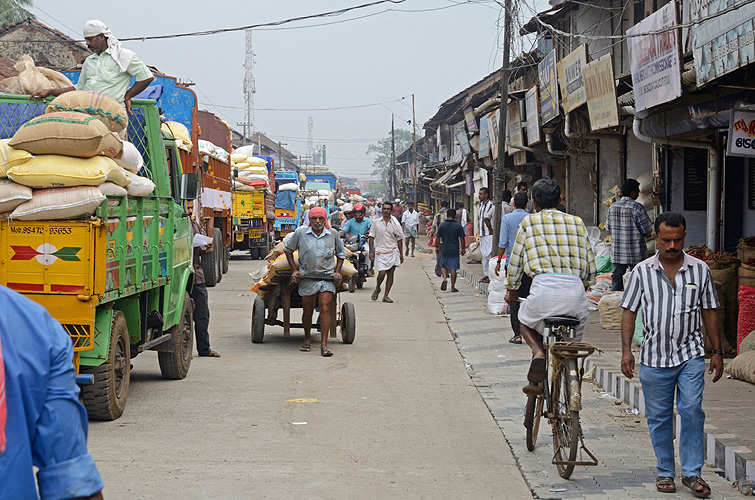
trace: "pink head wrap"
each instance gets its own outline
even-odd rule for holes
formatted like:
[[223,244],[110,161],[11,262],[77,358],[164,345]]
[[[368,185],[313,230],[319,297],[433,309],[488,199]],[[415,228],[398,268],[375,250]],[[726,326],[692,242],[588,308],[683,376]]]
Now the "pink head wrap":
[[309,214],[310,221],[309,225],[311,226],[311,217],[325,217],[325,227],[330,228],[329,222],[327,218],[327,213],[325,209],[321,207],[315,207],[310,209]]

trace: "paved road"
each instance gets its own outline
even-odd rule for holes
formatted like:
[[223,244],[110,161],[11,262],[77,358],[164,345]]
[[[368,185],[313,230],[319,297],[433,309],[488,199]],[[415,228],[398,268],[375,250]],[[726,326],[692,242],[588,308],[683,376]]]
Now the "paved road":
[[[89,447],[106,482],[106,499],[376,498],[531,498],[530,490],[521,475],[505,437],[471,381],[418,256],[399,270],[392,304],[370,302],[368,289],[340,296],[355,303],[357,313],[357,336],[353,346],[334,342],[332,359],[297,351],[303,335],[297,331],[287,339],[279,327],[267,327],[264,344],[250,344],[251,273],[262,263],[233,259],[230,273],[210,292],[212,347],[222,353],[222,359],[194,358],[187,380],[162,381],[154,352],[135,357],[128,407],[117,422],[90,424]],[[285,403],[296,398],[317,398],[317,403]]]

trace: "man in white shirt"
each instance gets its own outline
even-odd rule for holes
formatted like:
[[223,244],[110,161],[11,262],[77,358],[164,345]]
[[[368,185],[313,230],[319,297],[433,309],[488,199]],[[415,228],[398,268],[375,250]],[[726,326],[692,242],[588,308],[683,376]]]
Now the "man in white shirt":
[[478,213],[479,235],[480,248],[482,256],[482,264],[484,277],[479,281],[482,283],[489,283],[489,262],[492,255],[493,229],[491,221],[494,214],[494,205],[489,199],[489,188],[481,187],[478,194],[479,198]]
[[418,235],[419,213],[414,208],[414,201],[407,201],[407,210],[402,213],[401,224],[403,229],[406,247],[405,251],[407,256],[409,255],[409,243],[411,240],[411,256],[415,257],[415,241]]
[[[465,233],[465,235],[468,235],[467,225],[470,221],[468,212],[463,202],[459,201],[456,204],[456,208],[457,218]],[[465,244],[468,245],[468,240],[465,236]]]
[[375,219],[370,228],[369,239],[370,259],[375,261],[375,266],[378,272],[376,287],[371,297],[373,301],[377,300],[381,291],[381,285],[385,279],[386,287],[382,301],[388,303],[394,302],[389,298],[389,293],[392,288],[395,269],[403,264],[404,256],[402,251],[403,233],[401,226],[398,221],[393,215],[393,204],[385,201],[382,205],[382,217]]

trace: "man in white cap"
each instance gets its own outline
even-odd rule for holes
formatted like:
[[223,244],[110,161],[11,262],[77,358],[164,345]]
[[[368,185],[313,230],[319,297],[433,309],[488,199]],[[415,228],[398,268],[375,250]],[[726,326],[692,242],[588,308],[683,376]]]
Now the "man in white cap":
[[[131,99],[146,89],[154,77],[152,73],[133,51],[123,48],[105,24],[98,20],[91,20],[86,23],[83,30],[87,47],[93,52],[84,62],[77,85],[71,87],[40,90],[32,93],[32,97],[43,98],[51,95],[57,96],[69,91],[78,90],[94,91],[111,97],[123,105],[130,115]],[[136,79],[135,84],[129,87],[132,77]]]

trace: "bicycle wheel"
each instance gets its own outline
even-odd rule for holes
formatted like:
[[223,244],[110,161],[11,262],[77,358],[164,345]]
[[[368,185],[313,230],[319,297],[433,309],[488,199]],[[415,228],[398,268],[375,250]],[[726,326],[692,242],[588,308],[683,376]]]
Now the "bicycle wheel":
[[[554,461],[561,462],[575,462],[579,444],[579,412],[571,409],[570,400],[570,379],[577,376],[576,359],[565,359],[561,370],[556,374],[553,381],[552,392],[553,411],[554,415],[553,422]],[[560,476],[565,479],[570,478],[575,465],[562,463],[556,465]]]
[[524,423],[526,430],[526,446],[529,451],[533,451],[535,447],[540,424],[543,414],[543,409],[545,397],[542,393],[541,395],[532,395],[528,396],[527,404],[525,410],[525,418]]

